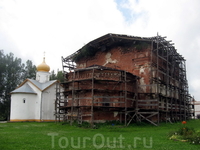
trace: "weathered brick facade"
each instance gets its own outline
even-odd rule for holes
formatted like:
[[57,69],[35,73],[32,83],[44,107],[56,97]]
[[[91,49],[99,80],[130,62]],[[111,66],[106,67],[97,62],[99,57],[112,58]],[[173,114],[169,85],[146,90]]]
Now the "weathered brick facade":
[[[159,36],[149,38],[145,38],[122,35],[108,34],[89,43],[75,53],[63,59],[63,64],[64,72],[67,68],[65,76],[67,81],[63,85],[65,88],[64,94],[65,98],[65,104],[58,108],[58,112],[62,112],[66,113],[67,119],[71,121],[76,120],[84,120],[92,123],[114,120],[124,121],[127,126],[133,120],[137,121],[146,120],[156,125],[161,121],[172,121],[189,119],[192,115],[191,97],[188,92],[188,86],[186,76],[185,61],[183,57],[177,53],[176,49],[167,41],[163,38]],[[60,106],[60,100],[57,99],[57,102]]]

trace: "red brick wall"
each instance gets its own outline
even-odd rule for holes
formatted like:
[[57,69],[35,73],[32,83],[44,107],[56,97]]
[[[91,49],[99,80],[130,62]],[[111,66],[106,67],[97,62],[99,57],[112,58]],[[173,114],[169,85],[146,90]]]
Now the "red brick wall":
[[[151,82],[149,81],[150,69],[150,48],[141,50],[140,51],[135,49],[136,48],[129,48],[117,47],[105,52],[100,52],[102,51],[97,52],[95,56],[86,60],[86,59],[76,62],[77,64],[77,68],[85,68],[94,65],[99,65],[103,66],[127,71],[131,73],[140,77],[141,77],[140,81],[139,81],[141,85],[147,85]],[[142,90],[141,88],[141,92],[146,92],[148,91],[148,87],[143,88]]]

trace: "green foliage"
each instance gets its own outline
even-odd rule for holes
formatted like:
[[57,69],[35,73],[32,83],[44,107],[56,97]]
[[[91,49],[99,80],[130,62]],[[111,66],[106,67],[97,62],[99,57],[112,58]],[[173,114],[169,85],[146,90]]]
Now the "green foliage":
[[54,71],[54,70],[51,71],[50,80],[57,80],[56,75]]
[[64,73],[62,71],[58,71],[56,75],[54,71],[55,70],[51,71],[50,80],[57,80],[61,82],[64,82]]
[[124,123],[120,123],[120,121],[107,121],[104,123],[97,123],[95,124],[95,128],[105,128],[103,127],[114,128],[123,127],[124,125]]
[[186,142],[185,141],[191,142],[189,143],[193,144],[197,144],[200,145],[200,132],[195,131],[194,128],[190,127],[192,128],[188,127],[182,127],[180,128],[176,131],[172,131],[169,133],[170,139],[182,141]]
[[23,74],[23,79],[30,78],[31,79],[35,79],[36,75],[36,66],[34,65],[33,64],[31,60],[27,60],[26,62],[26,66],[24,67]]
[[200,132],[198,132],[192,135],[193,136],[188,136],[187,139],[191,144],[195,144],[200,145]]
[[195,132],[196,131],[192,128],[186,127],[182,127],[177,131],[177,135],[178,134],[184,137],[190,136],[194,134]]
[[[103,123],[94,123],[93,128],[90,123],[83,121],[82,124],[78,124],[77,120],[76,122],[75,120],[72,125],[73,126],[83,128],[97,129],[102,128],[106,128],[104,127],[108,128],[112,128],[111,129],[124,127],[124,123],[120,123],[119,121],[107,121]],[[70,124],[70,122],[65,122],[62,124]]]
[[[83,121],[82,124],[80,124],[76,121],[72,123],[72,126],[83,128],[91,128],[91,127],[90,123]],[[70,124],[69,121],[68,124]]]
[[59,82],[64,82],[64,73],[62,71],[58,71],[57,74],[57,80],[61,81]]
[[33,62],[29,60],[26,62],[26,66],[24,63],[23,64],[21,58],[14,57],[14,55],[15,54],[11,53],[5,55],[3,50],[0,50],[0,93],[0,118],[1,120],[5,120],[9,119],[10,111],[10,92],[14,90],[21,82],[27,78],[35,78],[36,68],[32,63]]

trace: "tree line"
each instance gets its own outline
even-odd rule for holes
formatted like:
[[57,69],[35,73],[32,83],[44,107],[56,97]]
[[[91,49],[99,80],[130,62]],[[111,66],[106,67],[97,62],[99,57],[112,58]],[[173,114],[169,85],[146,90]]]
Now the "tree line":
[[[17,88],[24,80],[28,78],[31,79],[35,79],[36,75],[36,67],[32,62],[31,60],[28,60],[24,63],[23,63],[21,58],[19,58],[15,57],[13,53],[6,54],[5,55],[3,50],[0,50],[0,120],[9,120],[10,112],[10,103],[11,97],[10,92]],[[62,82],[64,80],[63,76],[62,71],[58,71],[58,72],[56,75],[53,70],[51,73],[50,80],[58,79],[59,80]]]

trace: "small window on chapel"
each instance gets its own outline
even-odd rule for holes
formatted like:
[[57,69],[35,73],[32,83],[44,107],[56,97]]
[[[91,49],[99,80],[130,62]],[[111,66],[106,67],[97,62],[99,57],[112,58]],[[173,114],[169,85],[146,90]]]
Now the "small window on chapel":
[[23,103],[27,102],[26,101],[25,97],[23,100]]

